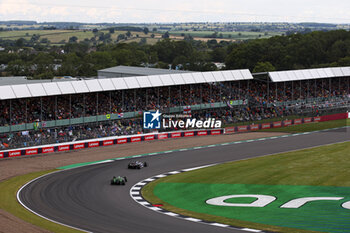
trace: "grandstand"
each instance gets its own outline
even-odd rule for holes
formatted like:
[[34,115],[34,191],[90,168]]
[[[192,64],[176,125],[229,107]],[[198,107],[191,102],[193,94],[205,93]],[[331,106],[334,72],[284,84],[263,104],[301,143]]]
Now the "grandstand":
[[158,109],[164,113],[176,113],[191,110],[192,115],[197,118],[204,118],[213,117],[221,119],[226,124],[282,117],[286,117],[297,114],[317,115],[323,112],[348,108],[350,101],[350,67],[330,68],[271,72],[261,75],[250,74],[249,70],[232,70],[209,72],[193,72],[143,76],[126,77],[39,83],[0,86],[0,150],[6,149],[100,137],[143,133],[141,115],[144,110]]

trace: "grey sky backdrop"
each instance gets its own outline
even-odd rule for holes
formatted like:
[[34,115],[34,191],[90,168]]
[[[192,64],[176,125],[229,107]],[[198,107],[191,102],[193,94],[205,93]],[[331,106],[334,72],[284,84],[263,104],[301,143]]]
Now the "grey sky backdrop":
[[67,21],[97,23],[102,22],[131,23],[145,23],[158,22],[162,23],[175,22],[275,22],[318,22],[341,23],[350,23],[350,0],[237,0],[174,0],[170,1],[166,0],[102,0],[98,1],[94,0],[61,0],[57,1],[41,0],[0,0],[0,20],[35,20],[39,22],[48,21]]

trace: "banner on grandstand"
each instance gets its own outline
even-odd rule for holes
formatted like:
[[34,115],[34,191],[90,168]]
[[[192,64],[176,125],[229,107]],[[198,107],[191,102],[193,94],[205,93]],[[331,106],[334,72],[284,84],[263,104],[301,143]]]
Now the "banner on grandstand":
[[40,128],[40,124],[39,121],[37,121],[33,123],[33,126],[34,130],[38,130]]
[[188,106],[184,106],[183,109],[183,114],[187,115],[191,115],[191,106],[190,105]]
[[229,100],[231,101],[226,101],[227,106],[232,109],[234,106],[245,105],[248,103],[248,100]]

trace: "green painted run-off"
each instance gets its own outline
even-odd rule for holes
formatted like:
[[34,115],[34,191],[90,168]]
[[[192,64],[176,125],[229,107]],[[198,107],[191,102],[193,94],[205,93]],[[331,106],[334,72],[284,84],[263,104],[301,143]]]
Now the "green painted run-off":
[[[158,198],[171,205],[182,209],[190,211],[246,221],[270,225],[300,229],[327,232],[350,232],[350,210],[342,208],[341,204],[350,200],[350,187],[312,186],[267,185],[224,184],[175,183],[160,183],[154,187],[154,193]],[[231,195],[239,195],[242,194],[258,194],[275,196],[278,199],[264,207],[239,207],[217,206],[206,204],[206,200],[220,196]],[[290,209],[280,208],[280,206],[293,199],[304,197],[344,197],[344,199],[337,201],[317,201],[308,203],[297,209]],[[241,198],[239,199],[231,199],[224,201],[230,203],[250,203],[256,200],[255,198]]]

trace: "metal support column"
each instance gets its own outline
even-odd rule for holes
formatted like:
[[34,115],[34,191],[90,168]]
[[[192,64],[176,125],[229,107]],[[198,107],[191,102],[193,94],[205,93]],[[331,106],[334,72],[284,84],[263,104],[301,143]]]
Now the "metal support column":
[[123,113],[125,110],[124,97],[125,93],[124,95],[125,90],[122,90],[122,107],[123,111],[122,109]]
[[238,81],[239,89],[238,87],[239,93],[239,100],[241,100],[241,91],[240,84],[240,80]]
[[299,93],[300,102],[302,102],[302,98],[301,91],[302,90],[301,85],[301,81],[300,79]]
[[170,85],[168,88],[168,98],[169,96],[168,101],[168,112],[170,113],[171,99],[171,94]]
[[148,103],[148,91],[149,90],[145,89],[146,95],[146,104],[145,109],[147,109]]
[[57,121],[58,117],[57,113],[58,115],[58,105],[57,100],[58,96],[55,96],[55,126],[57,126]]
[[267,79],[267,103],[269,103],[270,97],[269,84],[269,79]]
[[72,112],[71,109],[72,105],[71,107],[71,93],[69,96],[69,110],[70,108],[69,115],[69,125],[71,125]]
[[202,110],[203,99],[202,90],[202,84],[198,84],[200,85],[200,100],[201,98],[200,106],[200,110]]
[[135,112],[137,111],[136,96],[136,89],[134,89],[134,116],[135,118],[136,114]]
[[157,108],[161,107],[160,106],[159,97],[159,86],[157,89],[157,106],[158,104]]
[[211,103],[212,97],[212,86],[209,82],[208,84],[210,88],[210,96],[209,103]]
[[99,96],[97,92],[96,94],[96,122],[98,122],[99,109],[98,104],[98,100]]
[[283,84],[284,82],[284,99],[283,97],[284,101],[283,99],[284,105],[286,105],[286,98],[287,100],[286,95],[286,83],[284,80]]
[[28,99],[25,99],[25,119],[26,117],[25,122],[25,129],[27,130],[28,116]]
[[[190,95],[194,100],[194,96],[192,97],[192,85],[190,83],[189,87],[190,85],[190,90],[189,97]],[[194,104],[192,103],[191,103],[189,104]],[[192,101],[193,101],[193,100],[192,99]]]
[[182,97],[181,88],[181,84],[179,87],[180,101],[180,106],[184,105],[182,101]]
[[109,92],[109,104],[110,102],[109,114],[113,113],[112,112],[112,99],[111,94],[112,94],[110,90]]
[[278,82],[276,82],[275,85],[275,98],[276,102],[278,99],[278,95],[277,91],[278,89],[278,85],[277,87]]
[[10,132],[12,132],[12,101],[10,98]]
[[40,121],[42,125],[43,117],[43,104],[42,97],[40,97],[41,110],[40,113]]
[[316,78],[314,81],[314,98],[317,98],[317,96],[316,89],[317,89]]
[[250,85],[249,81],[251,80],[247,80],[247,82],[248,88],[247,86],[248,93],[248,97],[249,95],[250,91],[250,87],[249,83]]
[[[40,104],[41,108],[40,113],[40,122],[38,126],[42,129],[42,125],[43,115],[42,116],[43,112],[43,109],[42,104],[43,106],[42,101],[42,97],[40,97]],[[43,144],[43,137],[40,137],[40,143]]]
[[85,124],[86,110],[85,97],[85,93],[83,93],[83,124]]

